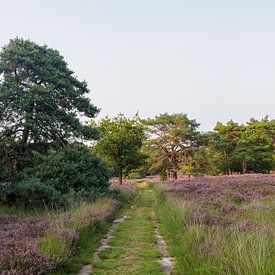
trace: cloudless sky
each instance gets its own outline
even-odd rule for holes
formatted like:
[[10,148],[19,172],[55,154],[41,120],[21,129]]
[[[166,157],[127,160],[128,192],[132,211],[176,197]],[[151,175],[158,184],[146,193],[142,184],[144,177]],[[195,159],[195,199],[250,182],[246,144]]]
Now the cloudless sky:
[[75,1],[61,0],[2,0],[0,4],[0,47],[4,46],[12,38],[17,36],[43,44],[60,51],[71,68],[81,80],[87,80],[91,93],[92,102],[102,109],[99,117],[121,113],[132,117],[138,110],[142,118],[151,117],[163,112],[174,113],[182,112],[202,123],[201,130],[211,130],[218,121],[225,122],[231,118],[241,123],[248,121],[252,117],[259,119],[266,115],[275,119],[275,1],[261,0],[220,0],[216,1],[202,0],[83,0]]

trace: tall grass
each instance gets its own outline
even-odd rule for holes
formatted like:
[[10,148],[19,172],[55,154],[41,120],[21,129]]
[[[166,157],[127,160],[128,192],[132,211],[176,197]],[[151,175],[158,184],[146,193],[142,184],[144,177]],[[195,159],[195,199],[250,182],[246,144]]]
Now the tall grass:
[[29,210],[9,208],[2,209],[0,217],[0,272],[8,272],[11,270],[17,274],[43,274],[59,266],[67,264],[70,260],[78,245],[79,237],[84,231],[99,222],[106,219],[115,212],[121,204],[119,201],[105,197],[93,202],[87,202],[79,203],[76,208],[71,208],[67,210],[56,210],[52,211],[48,209],[39,210],[38,212]]
[[[190,204],[190,201],[184,199],[173,193],[165,193],[162,186],[156,186],[157,202],[156,210],[157,216],[160,222],[160,228],[168,243],[171,256],[176,257],[175,274],[243,274],[247,275],[256,274],[262,275],[275,274],[275,228],[273,208],[268,209],[252,207],[255,201],[246,202],[243,207],[248,210],[232,217],[239,222],[233,223],[229,226],[219,225],[214,226],[188,220],[188,218],[194,211],[195,206]],[[260,226],[251,228],[255,224],[245,223],[248,218]],[[274,206],[274,202],[269,199],[265,203]],[[212,210],[210,206],[208,210],[210,214]]]
[[77,208],[72,208],[68,211],[59,213],[49,213],[48,219],[50,223],[45,235],[41,236],[38,240],[38,246],[43,255],[44,255],[53,262],[55,266],[63,265],[69,262],[70,258],[73,254],[81,232],[90,226],[101,220],[108,218],[117,209],[120,204],[118,201],[108,198],[103,198],[91,203],[82,202]]

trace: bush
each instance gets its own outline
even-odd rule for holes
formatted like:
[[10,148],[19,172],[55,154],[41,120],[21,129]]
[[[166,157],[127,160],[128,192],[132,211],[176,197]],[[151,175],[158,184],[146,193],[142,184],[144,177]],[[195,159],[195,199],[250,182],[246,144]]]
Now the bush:
[[80,145],[67,145],[60,151],[51,151],[45,156],[37,153],[32,156],[39,156],[38,165],[27,168],[20,172],[17,178],[17,181],[0,183],[0,202],[17,204],[29,208],[48,206],[53,207],[64,207],[72,205],[75,201],[90,200],[97,198],[108,191],[109,184],[110,172],[104,162],[96,155],[90,151],[87,147]]
[[59,192],[53,187],[41,182],[37,179],[33,178],[28,180],[21,181],[10,185],[6,192],[6,203],[14,203],[23,206],[27,208],[39,207],[48,206],[60,206],[63,202],[62,197],[60,192]]
[[85,191],[97,193],[96,192],[102,193],[107,191],[109,186],[110,171],[102,160],[90,151],[87,147],[79,145],[67,145],[60,152],[53,151],[43,157],[43,161],[37,166],[28,170],[28,176],[34,175],[37,178],[48,185],[50,185],[63,194],[67,193],[71,190],[75,191],[76,193]]

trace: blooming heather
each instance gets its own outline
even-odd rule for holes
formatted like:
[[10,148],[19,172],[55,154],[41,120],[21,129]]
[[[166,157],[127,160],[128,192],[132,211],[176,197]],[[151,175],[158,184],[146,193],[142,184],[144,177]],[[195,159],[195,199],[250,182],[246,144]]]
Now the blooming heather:
[[[236,175],[228,176],[208,177],[194,178],[182,180],[168,181],[164,182],[165,194],[182,199],[188,203],[188,209],[189,213],[185,218],[186,224],[192,224],[196,223],[211,226],[229,226],[237,223],[237,219],[233,219],[234,215],[245,218],[246,212],[250,209],[268,210],[271,211],[272,206],[265,206],[260,203],[265,200],[274,200],[275,196],[275,175],[252,174],[250,175]],[[248,220],[239,225],[239,230],[244,232],[255,231],[257,227],[253,226],[251,222]],[[253,204],[254,201],[258,203]],[[242,207],[243,202],[245,206]]]
[[47,221],[39,219],[21,219],[14,216],[2,216],[0,219],[0,270],[5,271],[11,271],[15,274],[42,274],[52,269],[53,263],[39,252],[35,239],[44,232],[48,225]]

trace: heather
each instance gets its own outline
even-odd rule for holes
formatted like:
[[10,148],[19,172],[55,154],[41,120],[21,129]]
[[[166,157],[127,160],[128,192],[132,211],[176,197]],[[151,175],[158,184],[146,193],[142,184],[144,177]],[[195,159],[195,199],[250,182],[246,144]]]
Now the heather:
[[166,235],[171,252],[177,259],[176,270],[189,274],[272,274],[275,269],[275,257],[274,253],[275,243],[275,219],[274,215],[275,207],[275,175],[250,174],[252,175],[240,175],[197,178],[164,182],[163,186],[158,188],[158,202],[157,211],[162,227],[162,232]]
[[127,183],[125,184],[121,184],[123,185],[117,184],[111,184],[109,189],[112,195],[116,197],[121,198],[123,199],[123,195],[125,199],[130,198],[134,195],[134,194],[136,190],[135,186],[132,184]]
[[18,217],[14,215],[4,215],[0,216],[0,240],[1,244],[0,263],[0,269],[2,272],[7,271],[17,274],[44,274],[58,266],[66,264],[74,253],[78,243],[80,232],[89,226],[91,226],[100,220],[105,219],[111,215],[122,203],[118,201],[110,198],[104,198],[92,203],[81,203],[76,207],[72,207],[69,211],[56,212],[45,211],[44,213],[40,212],[40,218],[32,217]]
[[53,269],[53,262],[40,252],[37,245],[37,240],[48,227],[48,221],[44,219],[18,218],[14,216],[0,216],[0,241],[1,245],[0,252],[0,271],[11,271],[17,274],[41,274]]

